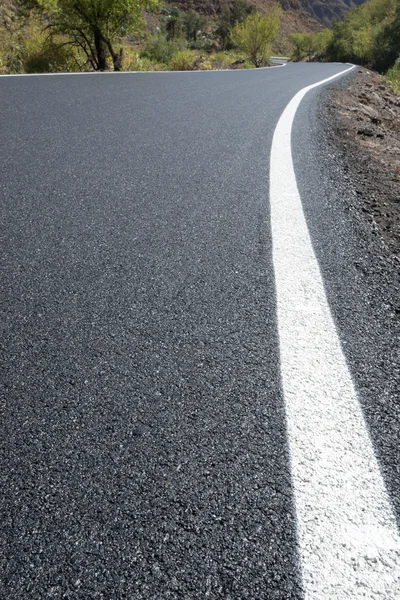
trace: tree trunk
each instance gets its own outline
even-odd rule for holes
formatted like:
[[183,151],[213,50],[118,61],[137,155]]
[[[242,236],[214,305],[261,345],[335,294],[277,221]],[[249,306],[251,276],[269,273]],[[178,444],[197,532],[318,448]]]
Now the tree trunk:
[[112,53],[112,55],[114,70],[115,71],[117,72],[122,70],[122,66],[123,50],[121,47],[119,53]]
[[110,39],[106,38],[103,37],[103,39],[106,44],[112,58],[113,62],[114,71],[118,72],[122,70],[122,68],[123,48],[120,48],[119,52],[115,52],[111,42]]
[[96,28],[93,33],[94,33],[94,42],[96,54],[97,56],[98,70],[103,71],[107,70],[106,51],[100,31]]

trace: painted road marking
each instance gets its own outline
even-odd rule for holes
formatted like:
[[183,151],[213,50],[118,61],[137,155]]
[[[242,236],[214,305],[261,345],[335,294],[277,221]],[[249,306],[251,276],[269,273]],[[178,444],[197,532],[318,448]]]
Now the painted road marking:
[[271,220],[273,244],[273,260],[275,272],[282,381],[285,400],[303,582],[306,600],[400,599],[400,540],[395,521],[362,412],[328,304],[318,263],[313,250],[295,177],[291,148],[292,125],[299,104],[308,91],[351,70],[347,68],[339,74],[304,88],[296,94],[284,111],[275,130],[271,152],[270,181]]
[[[166,75],[179,73],[192,74],[199,74],[229,72],[249,72],[249,69],[211,69],[209,70],[164,71],[121,71],[117,72],[113,71],[99,72],[100,71],[78,72],[68,72],[46,73],[31,73],[9,74],[0,74],[0,78],[23,77],[40,77],[75,76],[91,75],[104,76],[111,76],[132,75],[161,74]],[[286,63],[283,64],[271,65],[267,67],[260,67],[256,70],[259,71],[267,70],[284,67],[288,64]]]

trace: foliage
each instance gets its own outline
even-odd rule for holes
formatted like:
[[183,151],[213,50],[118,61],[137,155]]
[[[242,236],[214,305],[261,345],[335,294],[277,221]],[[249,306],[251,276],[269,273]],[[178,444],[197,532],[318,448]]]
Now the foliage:
[[221,43],[222,48],[225,49],[227,48],[231,33],[232,29],[231,17],[231,13],[228,6],[223,7],[223,8],[219,18],[217,27],[215,33],[219,39]]
[[167,34],[167,39],[170,40],[175,38],[179,38],[182,34],[183,29],[182,16],[180,12],[176,7],[172,7],[169,15],[168,15],[165,27]]
[[264,16],[258,13],[251,14],[243,23],[238,23],[232,31],[232,41],[241,49],[256,68],[267,64],[271,51],[271,43],[278,33],[280,25],[280,7],[276,4],[270,16]]
[[400,93],[400,59],[397,59],[394,65],[388,71],[386,75],[388,80],[391,84],[394,89],[397,93]]
[[83,65],[78,52],[68,45],[64,45],[56,42],[52,39],[46,39],[39,47],[35,48],[35,46],[27,48],[27,54],[23,63],[25,73],[71,72],[83,69]]
[[199,65],[199,70],[212,70],[213,68],[213,66],[210,60],[203,60]]
[[124,46],[124,71],[159,71],[168,70],[167,65],[149,59],[144,57],[133,48],[129,46]]
[[184,71],[193,70],[195,62],[197,55],[195,52],[188,50],[177,53],[171,60],[170,65],[171,70],[176,71]]
[[0,9],[0,71],[4,73],[30,73],[72,71],[81,70],[85,62],[76,50],[66,43],[66,39],[61,37],[56,40],[50,38],[46,29],[46,24],[35,11],[24,11],[19,4],[3,3]]
[[190,8],[184,15],[182,20],[183,22],[183,27],[188,41],[192,40],[196,43],[198,32],[204,28],[206,24],[206,20],[204,16],[201,15],[194,10]]
[[90,65],[96,70],[106,70],[108,66],[107,58],[111,57],[115,71],[121,70],[123,53],[121,45],[117,51],[115,45],[120,43],[121,38],[130,32],[136,31],[142,25],[142,10],[158,8],[158,0],[36,0],[45,13],[49,29],[53,35],[62,35],[67,36],[71,45],[82,50],[85,54]]
[[255,7],[249,4],[244,0],[235,0],[223,6],[220,13],[217,26],[215,33],[219,39],[222,47],[224,50],[230,46],[230,38],[232,30],[237,24],[242,22],[251,14],[255,11]]
[[300,60],[305,57],[309,58],[313,57],[320,58],[325,56],[328,47],[332,39],[332,30],[326,29],[317,33],[299,34],[292,34],[290,38],[292,45],[292,56],[293,60]]
[[343,21],[335,25],[330,43],[327,49],[327,57],[332,60],[347,61],[369,66],[381,70],[385,70],[393,64],[400,52],[400,0],[371,0],[347,13]]
[[293,50],[292,55],[295,61],[305,57],[312,57],[334,61],[351,62],[384,71],[393,65],[400,54],[400,0],[370,0],[347,13],[341,22],[336,23],[332,31],[326,30],[313,34],[295,34],[291,36]]
[[231,53],[229,54],[225,52],[220,51],[212,55],[211,56],[210,58],[216,66],[216,68],[227,68],[237,59]]
[[241,23],[246,20],[248,16],[256,12],[255,6],[249,4],[244,0],[232,0],[229,6],[230,13],[231,17],[231,24],[233,28],[236,24]]
[[[104,32],[90,28],[100,25],[104,5],[122,7],[116,0],[0,0],[0,72],[9,73],[78,71],[105,68],[113,65],[117,69],[122,67],[120,58],[124,57],[123,70],[134,71],[183,70],[200,70],[242,68],[254,68],[246,59],[247,55],[236,51],[214,52],[218,45],[211,27],[206,27],[207,22],[194,11],[184,14],[176,9],[168,7],[163,9],[159,23],[161,28],[153,26],[154,35],[146,39],[140,32],[140,18],[129,13],[127,20],[123,25],[121,15],[109,17]],[[226,6],[229,13],[229,24],[243,22],[251,9],[244,0],[231,0]],[[177,34],[183,31],[183,19],[184,15],[192,28],[188,42]],[[97,1],[99,22],[95,26],[89,18],[89,9]],[[85,19],[72,11],[84,8],[88,9]],[[127,0],[126,7],[133,2],[146,2],[150,0]],[[114,61],[116,53],[119,64]],[[112,47],[113,57],[108,42]]]
[[140,58],[146,58],[154,62],[168,64],[174,55],[186,49],[185,41],[180,39],[167,39],[161,34],[153,37],[146,43],[144,50],[140,54]]
[[376,41],[376,47],[377,49],[375,63],[376,68],[383,71],[394,65],[400,55],[400,0],[394,0],[394,6],[393,11],[377,36]]

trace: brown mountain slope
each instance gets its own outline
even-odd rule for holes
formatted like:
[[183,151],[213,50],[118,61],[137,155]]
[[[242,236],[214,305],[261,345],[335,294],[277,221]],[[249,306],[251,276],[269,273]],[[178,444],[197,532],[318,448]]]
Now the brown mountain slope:
[[[320,23],[308,12],[301,6],[301,0],[281,0],[280,3],[283,9],[281,20],[281,35],[287,35],[288,33],[317,31],[322,28]],[[214,17],[220,13],[223,6],[229,3],[229,0],[170,0],[170,3],[182,10],[194,9],[202,14],[209,15]],[[277,0],[247,0],[248,3],[254,5],[260,12],[269,13],[272,9]]]
[[334,22],[341,19],[345,12],[362,4],[365,0],[298,0],[304,10],[320,23],[327,27],[332,26]]
[[[281,0],[280,4],[281,4],[283,10],[281,18],[281,35],[286,36],[287,34],[299,32],[312,32],[322,29],[321,25],[302,5],[302,0]],[[250,3],[255,5],[260,12],[269,12],[273,7],[277,0],[249,0]]]
[[[361,4],[365,0],[280,0],[283,11],[281,22],[281,31],[284,36],[289,33],[317,31],[323,27],[328,27],[332,26],[334,22],[342,18],[345,12]],[[221,9],[229,0],[172,0],[173,4],[184,10],[192,8],[204,14],[211,15],[215,15],[219,13]],[[249,4],[253,4],[262,12],[269,12],[277,0],[248,0]]]

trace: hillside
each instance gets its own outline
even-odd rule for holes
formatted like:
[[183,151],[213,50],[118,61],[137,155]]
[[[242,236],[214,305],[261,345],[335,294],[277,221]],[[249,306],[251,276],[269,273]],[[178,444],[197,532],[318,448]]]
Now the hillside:
[[[281,4],[283,11],[281,22],[281,35],[298,32],[311,32],[320,30],[323,27],[328,27],[332,26],[334,22],[341,18],[345,12],[361,4],[365,0],[281,0]],[[227,3],[226,0],[174,0],[170,3],[185,11],[186,9],[192,8],[203,14],[212,16],[218,14],[223,6]],[[253,4],[262,12],[269,12],[277,0],[248,0],[249,4]]]
[[334,22],[341,19],[347,11],[358,6],[363,3],[364,0],[298,0],[298,2],[306,12],[310,14],[313,18],[326,27],[332,26]]
[[[283,9],[281,21],[281,33],[285,35],[289,33],[298,32],[311,32],[321,30],[321,24],[306,10],[302,6],[300,0],[282,0],[280,3]],[[224,5],[230,3],[225,0],[173,0],[169,3],[182,10],[194,9],[202,14],[214,17],[219,14]],[[248,3],[254,5],[260,12],[269,12],[273,7],[277,0],[248,0]]]

